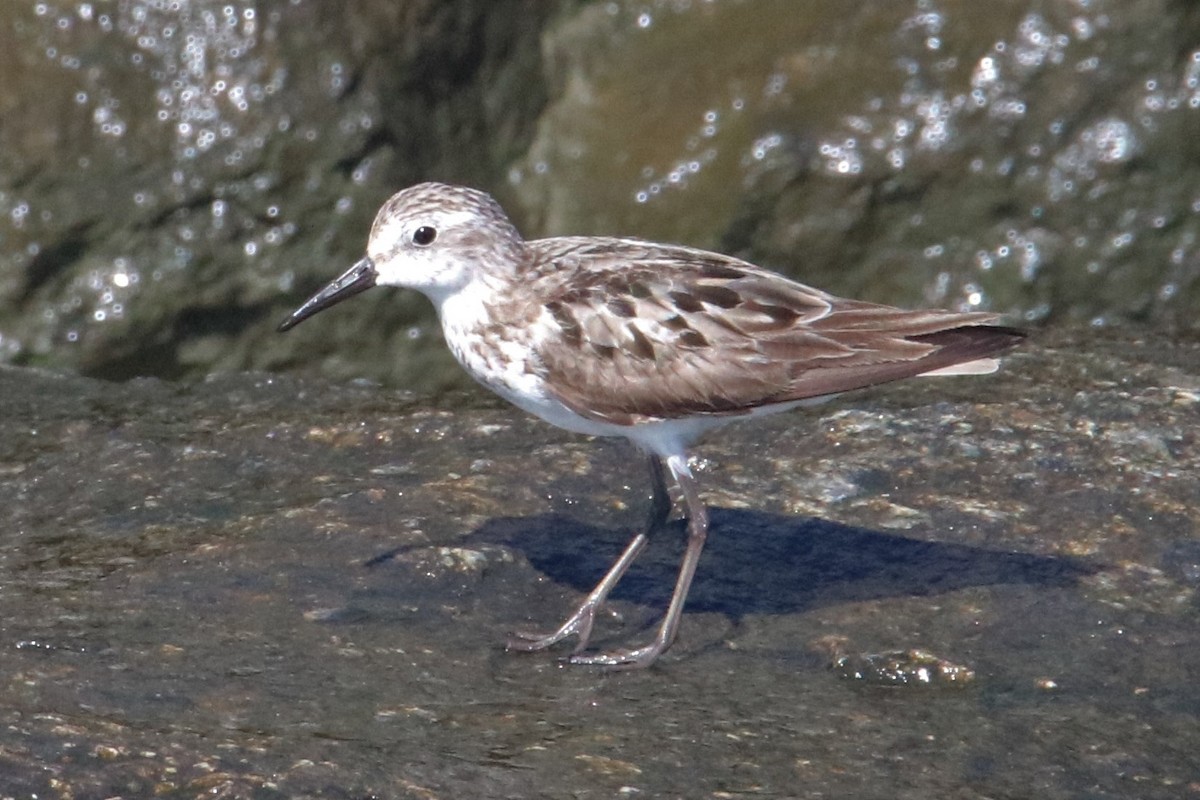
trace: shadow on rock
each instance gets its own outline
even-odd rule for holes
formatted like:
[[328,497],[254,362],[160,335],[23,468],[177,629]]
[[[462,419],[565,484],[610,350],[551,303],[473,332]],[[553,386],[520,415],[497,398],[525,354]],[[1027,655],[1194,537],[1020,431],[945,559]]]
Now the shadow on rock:
[[[688,611],[717,612],[735,619],[747,614],[788,613],[834,604],[891,597],[931,595],[974,586],[1005,584],[1066,586],[1103,568],[1079,559],[994,550],[957,544],[921,540],[812,518],[800,518],[754,511],[712,508],[712,528],[687,604]],[[594,586],[628,541],[630,532],[601,528],[560,515],[491,519],[470,535],[472,544],[500,544],[521,552],[533,567],[553,580],[586,593]],[[686,534],[683,521],[676,521],[654,539],[612,594],[613,598],[648,605],[666,605],[672,590]]]

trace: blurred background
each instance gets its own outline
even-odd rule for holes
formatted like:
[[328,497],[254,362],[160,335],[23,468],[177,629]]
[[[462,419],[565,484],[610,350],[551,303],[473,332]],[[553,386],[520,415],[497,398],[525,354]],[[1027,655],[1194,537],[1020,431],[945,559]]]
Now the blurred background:
[[0,362],[56,367],[117,381],[140,375],[189,380],[214,371],[301,370],[437,392],[469,383],[445,352],[428,302],[413,293],[374,291],[284,336],[273,331],[286,312],[361,256],[374,211],[396,189],[426,179],[465,183],[493,192],[529,238],[560,234],[635,235],[731,252],[839,294],[903,305],[995,310],[1031,326],[1136,324],[1172,336],[1195,336],[1200,284],[1200,4],[1187,0],[651,0],[358,0],[352,4],[303,0],[5,0],[0,47]]

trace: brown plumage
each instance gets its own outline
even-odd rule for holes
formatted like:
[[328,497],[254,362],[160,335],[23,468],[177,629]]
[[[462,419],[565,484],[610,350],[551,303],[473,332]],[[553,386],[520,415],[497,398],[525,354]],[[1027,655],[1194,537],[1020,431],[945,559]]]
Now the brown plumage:
[[[653,502],[649,522],[581,605],[557,630],[546,634],[519,633],[508,642],[513,649],[540,650],[573,636],[578,640],[571,662],[619,667],[646,667],[673,642],[708,528],[708,516],[687,462],[686,449],[701,434],[738,417],[783,411],[807,401],[908,377],[935,374],[978,374],[995,370],[995,356],[1021,341],[1022,332],[995,324],[995,314],[905,310],[832,296],[732,257],[690,248],[617,238],[565,237],[524,241],[493,198],[471,188],[424,183],[396,194],[381,209],[371,230],[367,256],[308,300],[279,327],[284,331],[319,311],[377,284],[423,291],[437,307],[447,343],[464,368],[481,383],[522,408],[570,431],[628,438],[650,455]],[[688,516],[688,544],[669,608],[652,642],[639,648],[585,653],[598,609],[653,533],[666,522],[671,506],[664,479],[664,466],[679,487]]]
[[549,317],[549,335],[533,348],[550,392],[573,411],[585,418],[625,425],[700,415],[739,415],[766,406],[789,403],[848,391],[986,358],[1011,347],[1024,336],[1014,329],[991,325],[998,315],[978,312],[914,311],[835,297],[734,258],[698,250],[623,239],[564,237],[527,242],[530,257],[520,276],[527,292],[490,304],[492,326],[504,327],[537,318],[543,308]]

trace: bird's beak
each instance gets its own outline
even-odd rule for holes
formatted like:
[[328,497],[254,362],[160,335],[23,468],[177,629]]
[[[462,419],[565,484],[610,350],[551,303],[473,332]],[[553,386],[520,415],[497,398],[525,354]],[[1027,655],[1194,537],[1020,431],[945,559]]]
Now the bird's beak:
[[285,332],[309,317],[343,300],[375,286],[378,274],[370,257],[364,257],[348,270],[311,297],[279,325],[278,331]]

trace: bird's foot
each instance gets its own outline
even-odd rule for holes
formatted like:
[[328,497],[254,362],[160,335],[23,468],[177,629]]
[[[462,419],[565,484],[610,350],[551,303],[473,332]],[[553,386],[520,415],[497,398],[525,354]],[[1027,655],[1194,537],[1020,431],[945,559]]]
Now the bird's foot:
[[667,648],[668,644],[656,638],[654,642],[642,647],[630,649],[622,648],[602,652],[588,653],[575,652],[567,660],[572,664],[598,666],[618,670],[642,669],[651,666]]
[[533,652],[546,649],[572,636],[578,639],[573,654],[577,654],[587,647],[592,631],[598,606],[586,600],[557,630],[549,633],[542,633],[534,631],[516,631],[506,640],[506,649],[527,652]]

